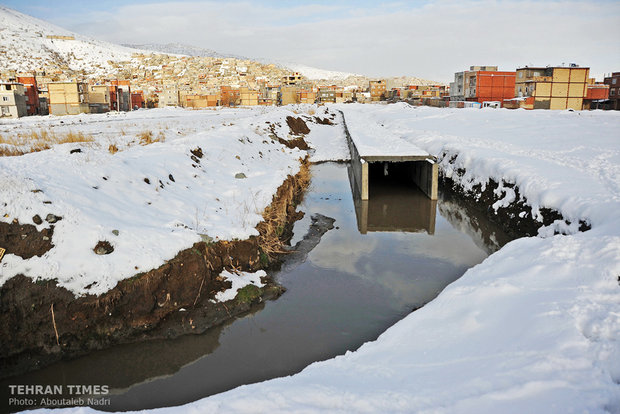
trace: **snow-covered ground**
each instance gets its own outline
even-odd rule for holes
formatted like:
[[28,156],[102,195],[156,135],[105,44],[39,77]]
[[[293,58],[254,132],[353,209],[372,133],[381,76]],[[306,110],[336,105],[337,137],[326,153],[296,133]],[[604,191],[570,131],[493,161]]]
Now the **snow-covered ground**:
[[[48,150],[17,157],[0,157],[0,220],[9,223],[16,219],[23,224],[33,224],[35,214],[44,220],[37,229],[49,227],[45,219],[50,214],[63,218],[55,224],[52,240],[55,247],[42,256],[26,259],[7,253],[0,264],[0,284],[20,273],[33,278],[57,279],[59,284],[77,294],[100,294],[114,287],[119,280],[158,267],[192,244],[208,237],[214,240],[244,239],[257,234],[256,226],[262,219],[262,213],[285,178],[298,172],[300,163],[306,152],[287,148],[270,138],[269,124],[278,124],[277,135],[286,139],[290,133],[286,116],[303,116],[302,112],[288,108],[197,110],[163,109],[117,114],[86,115],[65,117],[31,117],[0,122],[0,134],[7,139],[18,134],[46,131],[58,135],[70,132],[92,137],[93,142],[60,144]],[[319,143],[331,134],[338,136],[339,127],[309,123],[311,130],[308,141],[315,136]],[[97,255],[93,250],[99,241],[108,241],[115,250],[110,254]],[[140,146],[140,137],[150,132],[155,143]],[[107,149],[115,145],[120,150],[113,154]]]
[[[512,241],[446,288],[436,299],[388,329],[377,340],[331,360],[314,363],[297,375],[245,386],[180,407],[152,410],[157,413],[352,413],[620,413],[620,134],[620,114],[616,112],[564,112],[412,108],[406,105],[340,105],[349,125],[355,118],[356,128],[387,132],[440,157],[442,168],[466,188],[485,183],[491,178],[517,184],[534,212],[542,206],[554,208],[570,219],[586,219],[593,226],[589,232],[550,236],[550,231],[541,231],[541,236]],[[87,408],[72,408],[62,412],[83,413],[93,411]],[[467,169],[464,175],[453,174],[457,168]]]

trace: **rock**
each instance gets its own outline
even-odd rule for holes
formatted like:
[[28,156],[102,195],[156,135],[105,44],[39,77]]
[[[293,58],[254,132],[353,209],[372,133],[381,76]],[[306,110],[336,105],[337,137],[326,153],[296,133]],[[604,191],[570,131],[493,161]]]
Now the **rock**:
[[70,154],[79,153],[83,152],[82,151],[81,149],[77,148],[78,149],[74,149],[70,151]]
[[112,253],[114,250],[113,246],[107,241],[99,241],[96,245],[93,250],[96,254],[101,255],[106,255]]
[[51,224],[55,223],[63,218],[50,213],[46,217],[46,221]]
[[119,230],[115,230],[117,229],[113,230],[112,229],[112,234],[116,236],[120,235],[119,234]]
[[38,225],[42,224],[43,221],[39,215],[34,215],[32,219],[33,222]]
[[243,179],[248,177],[243,173],[237,173],[236,175],[235,173],[235,178],[238,179]]
[[212,243],[213,242],[213,238],[205,234],[200,234],[202,241],[208,244]]

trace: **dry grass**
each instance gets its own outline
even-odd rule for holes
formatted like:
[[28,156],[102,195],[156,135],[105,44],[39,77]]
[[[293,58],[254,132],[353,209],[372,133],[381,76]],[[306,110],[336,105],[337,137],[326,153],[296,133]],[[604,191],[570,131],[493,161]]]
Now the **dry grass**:
[[[277,254],[282,254],[287,252],[283,247],[282,233],[289,219],[289,214],[294,212],[294,207],[301,199],[304,191],[310,183],[310,166],[308,158],[301,160],[301,165],[299,173],[295,176],[289,176],[285,182],[278,190],[271,204],[263,211],[263,220],[257,227],[259,234],[259,248],[272,260]],[[289,211],[289,206],[293,206],[293,211]]]
[[49,149],[54,145],[67,143],[92,142],[93,140],[92,136],[79,132],[70,131],[66,133],[59,134],[42,129],[38,130],[33,130],[27,133],[18,133],[16,136],[6,137],[0,135],[0,144],[5,144],[0,147],[0,156],[15,156],[33,152],[37,152]]
[[165,136],[164,132],[160,130],[160,131],[157,136],[158,137],[154,137],[152,131],[148,130],[136,135],[139,139],[140,145],[148,145],[157,142],[164,142],[165,140]]
[[113,144],[110,144],[108,148],[108,151],[112,154],[114,154],[119,151],[117,146]]

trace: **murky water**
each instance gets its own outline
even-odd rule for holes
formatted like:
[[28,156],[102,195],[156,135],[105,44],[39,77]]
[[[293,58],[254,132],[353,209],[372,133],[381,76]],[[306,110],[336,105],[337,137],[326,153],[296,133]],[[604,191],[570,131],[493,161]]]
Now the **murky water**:
[[36,372],[2,381],[3,392],[9,384],[104,384],[110,387],[109,404],[97,408],[107,410],[131,410],[183,404],[245,384],[298,372],[310,363],[331,358],[375,339],[392,324],[434,298],[442,289],[507,241],[506,236],[491,224],[469,211],[456,200],[443,197],[433,203],[417,191],[386,183],[373,192],[369,201],[353,200],[346,165],[329,163],[314,166],[312,186],[300,208],[307,216],[295,225],[295,241],[303,237],[313,212],[336,218],[335,228],[328,231],[303,264],[275,277],[288,289],[284,295],[253,313],[200,335],[192,335],[170,340],[120,346],[71,361],[59,363]]

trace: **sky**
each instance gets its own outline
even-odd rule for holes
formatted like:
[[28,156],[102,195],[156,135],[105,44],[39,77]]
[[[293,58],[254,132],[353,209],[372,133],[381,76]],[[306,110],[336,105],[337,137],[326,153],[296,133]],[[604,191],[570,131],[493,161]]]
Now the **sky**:
[[591,75],[601,81],[604,74],[620,70],[620,0],[585,1],[457,0],[389,1],[312,0],[204,1],[120,0],[77,2],[73,0],[0,0],[1,4],[83,35],[119,44],[180,43],[214,50],[221,53],[285,62],[293,62],[324,69],[356,73],[374,77],[413,76],[444,82],[452,81],[455,73],[476,65],[495,65],[501,70],[514,70],[518,67],[557,65],[573,63],[591,67]]

